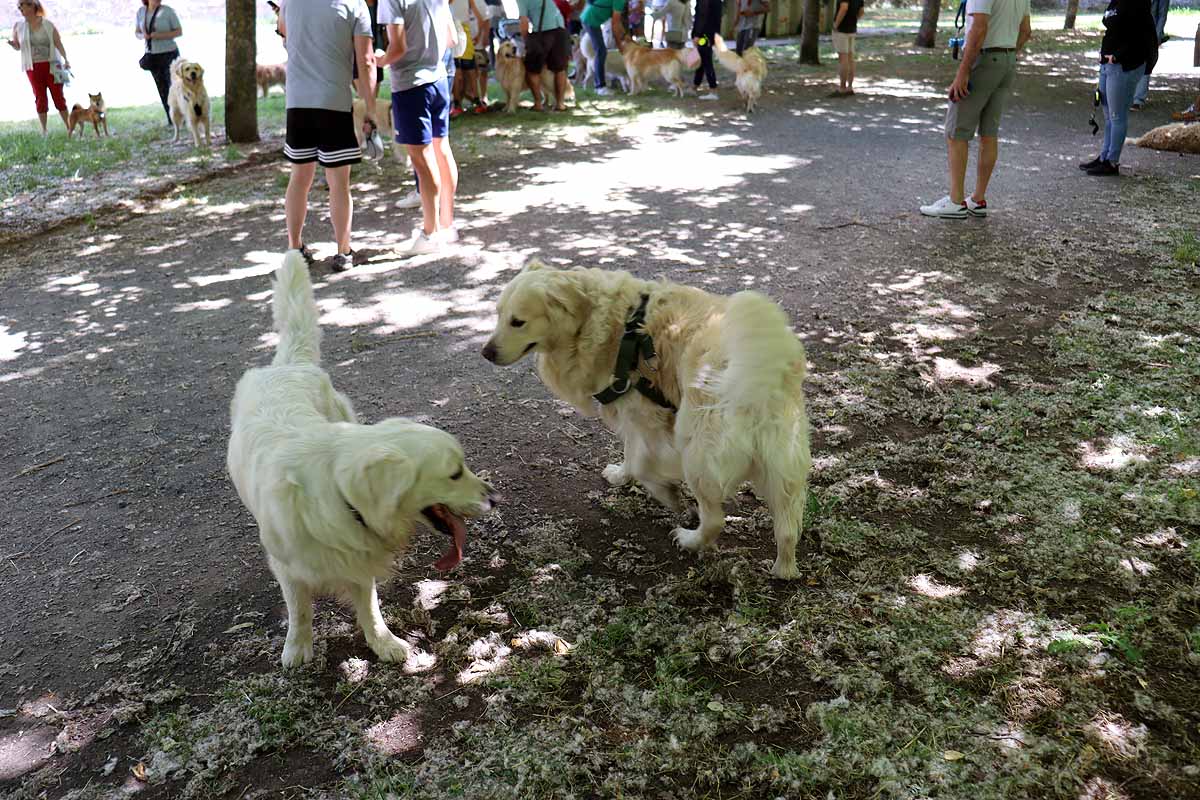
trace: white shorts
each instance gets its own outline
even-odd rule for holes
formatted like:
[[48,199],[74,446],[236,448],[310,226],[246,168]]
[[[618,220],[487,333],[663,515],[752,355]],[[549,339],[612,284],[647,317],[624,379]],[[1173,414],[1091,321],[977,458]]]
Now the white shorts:
[[848,54],[853,55],[855,51],[855,42],[856,34],[848,34],[835,31],[832,34],[832,41],[835,51],[839,54]]

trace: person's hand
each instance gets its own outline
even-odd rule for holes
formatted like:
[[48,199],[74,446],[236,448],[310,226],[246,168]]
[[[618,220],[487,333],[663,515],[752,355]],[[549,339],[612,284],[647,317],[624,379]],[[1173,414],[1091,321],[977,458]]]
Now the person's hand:
[[1114,56],[1110,54],[1110,55],[1106,56],[1107,62],[1107,63],[1112,64],[1113,64],[1117,63]]
[[968,75],[958,73],[948,89],[948,98],[954,103],[966,98],[969,94],[969,85]]

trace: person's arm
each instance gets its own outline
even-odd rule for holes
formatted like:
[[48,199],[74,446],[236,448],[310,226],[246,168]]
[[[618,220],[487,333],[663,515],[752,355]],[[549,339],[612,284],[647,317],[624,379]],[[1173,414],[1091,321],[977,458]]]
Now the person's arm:
[[69,61],[63,45],[57,28],[54,28],[53,39],[54,46],[63,58],[63,64],[64,68],[69,68]]
[[377,61],[377,66],[387,67],[395,63],[403,56],[407,49],[404,27],[403,23],[387,23],[388,41],[388,47],[383,57]]
[[14,24],[11,37],[8,43],[11,48],[15,50],[19,50],[21,46],[18,31],[18,25]]
[[833,25],[834,30],[837,30],[848,12],[849,4],[847,0],[842,0],[844,1],[839,3]]
[[612,28],[614,40],[619,48],[625,37],[625,32],[620,17],[620,13],[614,9],[612,16]]
[[478,6],[474,0],[469,0],[470,11],[476,18],[478,34],[475,41],[478,45],[489,41],[490,21],[485,15],[481,14]]
[[367,119],[374,123],[376,114],[376,98],[377,94],[376,73],[376,66],[373,48],[373,38],[369,35],[356,35],[353,39],[357,69],[356,87],[360,96],[365,100]]
[[1016,50],[1020,53],[1031,38],[1032,35],[1030,15],[1025,15],[1022,20],[1020,26],[1016,46]]
[[960,57],[959,67],[954,80],[949,88],[948,95],[951,101],[956,102],[968,96],[970,90],[968,86],[970,73],[975,61],[982,49],[982,44],[986,37],[990,14],[976,12],[971,14],[971,26]]
[[865,13],[865,3],[861,4],[860,5],[857,13],[857,17],[860,21],[862,19]]

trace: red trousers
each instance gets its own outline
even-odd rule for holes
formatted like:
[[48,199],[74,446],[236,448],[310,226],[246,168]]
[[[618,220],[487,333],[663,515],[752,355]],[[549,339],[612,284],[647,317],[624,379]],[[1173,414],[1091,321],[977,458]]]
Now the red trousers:
[[34,62],[33,69],[25,71],[30,82],[35,98],[36,110],[38,114],[48,113],[47,88],[54,101],[55,108],[61,111],[66,110],[67,106],[63,93],[63,86],[54,81],[50,70],[50,62]]

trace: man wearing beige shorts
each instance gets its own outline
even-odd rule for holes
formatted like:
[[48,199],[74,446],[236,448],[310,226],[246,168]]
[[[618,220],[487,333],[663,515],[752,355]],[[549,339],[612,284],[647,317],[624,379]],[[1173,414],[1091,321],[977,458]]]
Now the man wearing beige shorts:
[[831,95],[835,97],[854,95],[853,85],[855,70],[854,66],[857,23],[864,13],[864,0],[839,0],[832,35],[832,42],[839,59],[839,88]]
[[[987,213],[986,191],[998,157],[998,138],[1000,119],[1016,73],[1016,56],[1030,38],[1030,0],[967,0],[968,27],[960,63],[954,80],[948,90],[949,101],[945,129],[948,150],[949,194],[933,204],[919,207],[922,215],[950,219],[962,219],[968,216],[986,217]],[[969,144],[977,129],[980,135],[976,186],[971,196],[966,196],[964,187]]]

